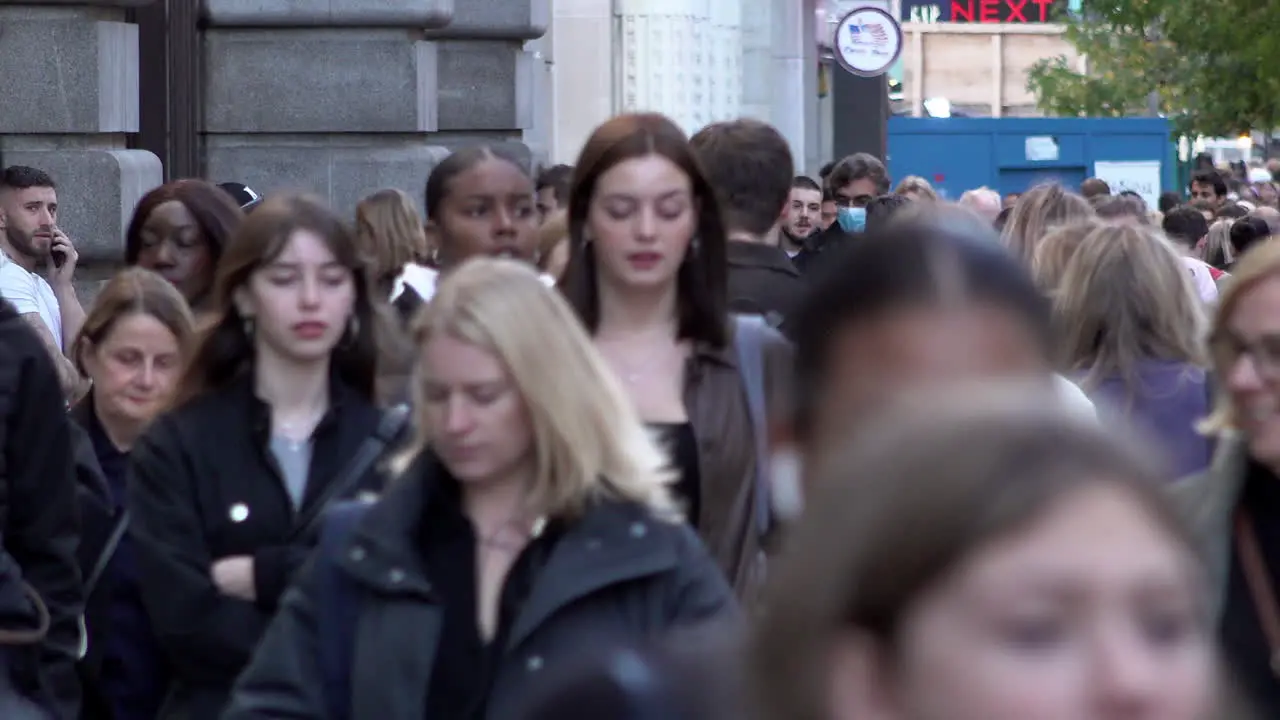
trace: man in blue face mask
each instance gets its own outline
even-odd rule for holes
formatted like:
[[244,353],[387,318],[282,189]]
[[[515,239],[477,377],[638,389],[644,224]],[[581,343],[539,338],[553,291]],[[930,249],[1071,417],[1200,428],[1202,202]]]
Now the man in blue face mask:
[[817,258],[825,251],[856,234],[864,232],[866,227],[866,207],[873,199],[889,191],[890,179],[884,164],[874,156],[862,152],[845,158],[836,164],[826,179],[827,189],[834,198],[837,208],[836,223],[813,237],[804,250],[794,258],[795,265],[803,272],[808,272],[818,262]]

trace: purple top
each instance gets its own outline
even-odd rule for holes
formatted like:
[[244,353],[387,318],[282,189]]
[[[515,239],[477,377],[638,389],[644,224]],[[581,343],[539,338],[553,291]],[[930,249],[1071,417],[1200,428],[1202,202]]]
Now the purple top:
[[[1097,407],[1100,418],[1104,424],[1128,424],[1155,441],[1165,452],[1165,461],[1176,474],[1174,479],[1203,470],[1210,464],[1214,441],[1196,431],[1196,424],[1211,413],[1212,407],[1207,372],[1189,363],[1153,360],[1141,362],[1134,386],[1128,387],[1120,377],[1106,378],[1095,388],[1085,390]],[[1080,373],[1076,380],[1082,379],[1088,373]]]

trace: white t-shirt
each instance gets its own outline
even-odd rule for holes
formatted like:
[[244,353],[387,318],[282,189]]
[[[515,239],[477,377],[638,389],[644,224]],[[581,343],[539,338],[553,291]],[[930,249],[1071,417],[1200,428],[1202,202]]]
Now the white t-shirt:
[[1083,390],[1068,378],[1061,375],[1055,375],[1055,381],[1057,392],[1067,411],[1074,415],[1078,414],[1081,418],[1097,419],[1096,407]]
[[51,287],[45,279],[37,273],[29,272],[0,252],[0,296],[14,305],[19,314],[38,313],[60,348],[65,350],[62,335],[62,323],[59,304]]

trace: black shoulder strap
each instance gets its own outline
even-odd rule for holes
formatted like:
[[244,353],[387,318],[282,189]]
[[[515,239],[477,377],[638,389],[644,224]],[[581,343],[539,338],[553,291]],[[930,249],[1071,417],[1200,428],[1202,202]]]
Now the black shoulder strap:
[[294,541],[313,536],[319,522],[330,504],[336,500],[346,498],[357,490],[364,476],[383,454],[388,446],[398,438],[408,423],[410,409],[408,405],[400,404],[383,413],[375,432],[366,439],[306,513],[300,518],[290,539]]
[[130,520],[129,510],[125,509],[119,512],[112,525],[110,533],[107,538],[95,561],[94,565],[86,576],[83,583],[83,596],[87,598],[91,597],[128,528]]

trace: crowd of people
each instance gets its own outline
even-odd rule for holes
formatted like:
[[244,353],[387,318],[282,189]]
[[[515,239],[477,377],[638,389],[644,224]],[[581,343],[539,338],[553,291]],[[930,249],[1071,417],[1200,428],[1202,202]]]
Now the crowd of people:
[[595,130],[575,162],[531,173],[522,158],[486,145],[454,151],[430,172],[420,204],[402,188],[379,189],[347,219],[319,199],[183,178],[153,189],[138,203],[124,239],[126,265],[84,308],[76,290],[76,242],[59,227],[57,181],[36,167],[0,171],[0,718],[106,720],[540,720],[544,718],[836,720],[1246,719],[1278,716],[1280,708],[1280,254],[1277,194],[1206,168],[1156,209],[1094,177],[1075,190],[1048,183],[1010,195],[979,187],[948,203],[921,177],[892,180],[879,159],[862,153],[831,163],[815,178],[796,174],[788,144],[771,125],[749,119],[713,124],[689,137],[661,114],[615,116]]

